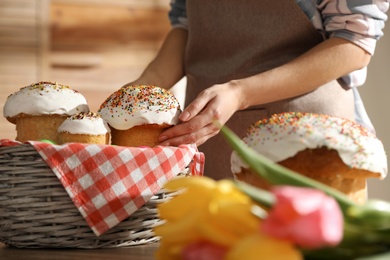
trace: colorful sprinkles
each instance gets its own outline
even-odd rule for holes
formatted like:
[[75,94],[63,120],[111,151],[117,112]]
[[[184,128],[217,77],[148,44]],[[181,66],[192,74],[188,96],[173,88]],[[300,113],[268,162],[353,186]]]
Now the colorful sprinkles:
[[61,90],[66,89],[70,89],[70,87],[65,85],[62,85],[56,82],[42,81],[41,82],[35,83],[21,88],[20,90],[26,89],[43,91],[48,88],[49,88],[60,91]]
[[89,111],[89,107],[85,98],[82,94],[68,86],[60,84],[56,82],[46,81],[43,81],[31,84],[21,88],[16,92],[8,96],[3,109],[3,114],[10,122],[15,123],[17,116],[21,114],[34,115],[50,114],[71,115],[78,112],[84,112]]
[[321,114],[293,112],[287,112],[285,113],[275,114],[268,118],[256,122],[248,128],[243,141],[256,150],[261,153],[268,149],[280,149],[275,154],[276,157],[280,157],[284,149],[292,150],[299,147],[306,146],[309,148],[327,147],[338,151],[339,155],[348,154],[345,158],[349,158],[346,164],[353,168],[369,168],[378,163],[375,158],[379,158],[380,163],[385,157],[382,143],[377,139],[375,135],[360,125],[352,121],[337,117]]
[[91,111],[89,112],[81,112],[73,115],[67,118],[70,120],[74,120],[73,121],[86,119],[97,120],[101,118],[102,117],[98,114]]
[[124,113],[133,114],[140,111],[160,113],[158,112],[165,112],[172,109],[180,109],[180,106],[177,100],[169,91],[162,88],[156,86],[146,85],[135,85],[131,86],[124,87],[115,92],[105,100],[105,102],[99,107],[99,112],[104,108],[110,108],[110,112],[114,115],[114,109],[121,108]]

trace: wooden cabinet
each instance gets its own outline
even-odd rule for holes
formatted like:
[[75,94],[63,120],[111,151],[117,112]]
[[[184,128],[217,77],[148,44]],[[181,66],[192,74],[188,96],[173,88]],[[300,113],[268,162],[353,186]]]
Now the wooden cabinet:
[[148,63],[153,59],[170,27],[168,16],[169,4],[170,0],[0,0],[0,138],[15,138],[14,126],[2,117],[2,109],[7,96],[24,86],[43,80],[50,81],[56,81],[62,84],[68,85],[82,93],[86,97],[92,111],[96,111],[107,96],[127,82],[136,79]]
[[6,121],[2,116],[2,109],[7,96],[22,87],[31,83],[44,79],[48,69],[48,56],[49,44],[48,37],[49,29],[48,18],[49,0],[1,0],[0,3],[0,110],[1,114],[0,125],[0,138],[15,138],[14,126]]
[[125,84],[137,78],[155,55],[170,27],[168,16],[169,0],[115,0],[111,1],[101,0],[52,0],[50,17],[51,23],[51,45],[50,60],[51,64],[50,75],[52,79],[71,86],[85,95],[92,111],[96,111],[102,102],[113,92]]
[[48,49],[48,1],[44,0],[0,0],[0,7],[0,83],[4,89],[4,85],[21,85],[28,84],[44,77],[46,71],[48,67],[47,59]]

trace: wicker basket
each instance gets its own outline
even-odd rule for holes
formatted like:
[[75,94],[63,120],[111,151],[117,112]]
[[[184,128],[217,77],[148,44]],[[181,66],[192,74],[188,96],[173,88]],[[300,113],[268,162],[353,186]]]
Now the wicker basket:
[[11,147],[0,147],[0,242],[17,247],[40,248],[105,248],[137,245],[159,241],[151,229],[160,222],[157,212],[156,205],[170,199],[174,194],[162,190],[150,199],[147,203],[128,218],[99,237],[94,234],[74,204],[58,179],[49,167],[42,159],[36,150],[30,145],[25,144]]

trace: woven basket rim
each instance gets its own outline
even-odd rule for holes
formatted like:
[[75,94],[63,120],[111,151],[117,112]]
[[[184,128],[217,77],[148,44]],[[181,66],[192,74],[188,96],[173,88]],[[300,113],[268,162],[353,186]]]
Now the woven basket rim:
[[[133,246],[156,242],[160,239],[154,235],[153,228],[162,223],[158,216],[157,205],[170,199],[176,194],[162,189],[156,194],[143,206],[128,218],[98,237],[94,234],[72,201],[59,180],[32,145],[23,143],[19,145],[4,147],[0,147],[0,242],[13,246],[23,248],[104,248]],[[188,175],[188,168],[180,174],[181,175]]]

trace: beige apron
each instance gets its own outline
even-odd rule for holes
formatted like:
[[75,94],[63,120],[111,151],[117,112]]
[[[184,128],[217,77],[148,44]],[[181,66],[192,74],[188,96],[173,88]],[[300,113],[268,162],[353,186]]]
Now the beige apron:
[[[202,90],[216,84],[227,82],[231,80],[251,76],[284,64],[305,52],[322,41],[323,37],[313,26],[301,9],[294,0],[247,0],[243,1],[233,0],[187,0],[187,12],[189,31],[185,62],[187,81],[186,106],[190,103],[198,94]],[[344,117],[354,120],[353,92],[345,89],[335,80],[307,94],[295,98],[262,105],[236,112],[226,124],[237,134],[242,137],[249,125],[272,114],[281,112],[294,111],[322,113]],[[205,174],[215,179],[232,178],[230,167],[230,157],[232,150],[227,144],[222,135],[218,134],[199,147],[200,151],[204,152],[206,157]]]

